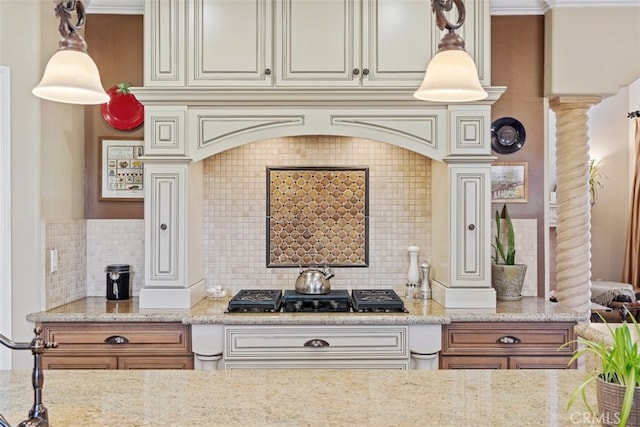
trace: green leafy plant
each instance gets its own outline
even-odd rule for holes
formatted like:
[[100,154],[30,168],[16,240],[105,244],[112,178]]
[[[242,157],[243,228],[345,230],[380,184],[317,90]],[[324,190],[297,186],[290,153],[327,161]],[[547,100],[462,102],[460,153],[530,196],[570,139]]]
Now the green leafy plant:
[[[514,265],[516,252],[515,245],[515,235],[512,222],[506,204],[502,207],[502,211],[501,215],[498,209],[495,213],[496,233],[492,246],[494,250],[494,254],[492,257],[494,263],[499,264]],[[502,223],[501,219],[503,217],[506,230],[503,230],[501,225]],[[506,236],[503,236],[503,232],[506,232]]]
[[577,387],[570,397],[567,406],[567,410],[571,408],[579,394],[592,415],[594,412],[587,399],[586,392],[587,385],[597,377],[603,381],[624,386],[625,391],[619,417],[619,426],[626,426],[632,407],[636,387],[640,387],[640,354],[638,348],[638,342],[634,340],[629,329],[633,327],[636,333],[640,337],[640,327],[633,315],[629,314],[628,318],[632,319],[632,326],[625,321],[620,327],[612,329],[600,315],[613,339],[612,345],[603,342],[583,339],[564,344],[560,349],[575,342],[581,343],[585,346],[576,352],[569,362],[569,366],[586,353],[592,353],[601,363],[601,370],[593,371],[586,380]]

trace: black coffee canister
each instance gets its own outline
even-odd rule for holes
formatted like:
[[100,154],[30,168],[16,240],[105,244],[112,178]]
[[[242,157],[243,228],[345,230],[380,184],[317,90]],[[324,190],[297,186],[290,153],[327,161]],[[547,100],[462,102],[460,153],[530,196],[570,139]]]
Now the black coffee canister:
[[129,288],[130,266],[125,264],[114,264],[112,265],[108,265],[105,270],[106,274],[106,298],[109,300],[124,300],[129,299]]

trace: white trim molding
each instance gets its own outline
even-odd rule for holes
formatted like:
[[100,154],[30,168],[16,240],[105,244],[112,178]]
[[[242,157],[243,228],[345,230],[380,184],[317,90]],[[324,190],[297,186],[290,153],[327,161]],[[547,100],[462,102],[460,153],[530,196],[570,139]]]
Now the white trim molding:
[[84,0],[86,7],[87,14],[111,14],[134,15],[142,15],[144,8],[144,0]]
[[640,0],[544,0],[548,9],[559,8],[610,8],[633,7],[640,7]]
[[[554,8],[602,8],[625,7],[640,7],[640,0],[491,0],[491,15],[541,15]],[[144,11],[144,0],[85,0],[87,13],[92,14],[120,14],[125,15],[134,14],[138,14],[142,15]]]
[[[7,336],[11,336],[12,297],[11,286],[11,167],[10,138],[10,68],[0,66],[0,333]],[[0,370],[11,369],[11,351],[0,345]]]

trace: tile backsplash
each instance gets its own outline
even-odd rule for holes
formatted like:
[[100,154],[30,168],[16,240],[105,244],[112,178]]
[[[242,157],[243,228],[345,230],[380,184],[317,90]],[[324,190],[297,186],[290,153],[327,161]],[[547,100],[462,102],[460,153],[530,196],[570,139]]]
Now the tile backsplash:
[[[336,275],[330,282],[335,289],[379,288],[394,288],[401,291],[406,281],[409,262],[407,248],[414,244],[421,248],[420,261],[429,259],[431,252],[431,159],[393,145],[358,138],[319,136],[303,136],[260,141],[229,150],[204,160],[204,245],[205,279],[210,286],[220,285],[234,293],[243,288],[266,288],[293,289],[298,268],[266,268],[266,169],[272,166],[318,166],[367,167],[369,171],[369,266],[365,268],[333,268]],[[68,220],[70,221],[43,221],[42,248],[46,262],[45,275],[46,308],[50,309],[86,296],[105,296],[106,266],[110,264],[130,264],[132,296],[137,296],[144,283],[144,220]],[[518,241],[518,260],[529,265],[525,283],[524,295],[537,295],[536,248],[537,225],[535,220],[514,220]],[[49,253],[51,249],[58,249],[58,271],[50,274]]]
[[[43,238],[42,247],[45,256],[42,258],[46,261],[45,276],[45,308],[50,309],[87,296],[87,288],[85,282],[87,268],[86,257],[87,241],[85,220],[69,220],[67,221],[46,221],[42,223],[42,234]],[[58,250],[58,267],[56,272],[51,272],[51,265],[50,250]]]
[[429,259],[431,251],[431,159],[393,145],[359,138],[326,136],[300,136],[265,140],[237,147],[204,160],[204,245],[205,277],[209,286],[220,285],[234,292],[242,288],[266,288],[293,289],[297,275],[297,268],[266,268],[266,167],[299,167],[303,166],[364,167],[369,169],[369,268],[333,268],[336,275],[331,281],[333,288],[404,288],[409,262],[407,247],[414,245],[421,247],[420,260]]
[[128,264],[130,268],[130,288],[131,296],[138,296],[140,290],[144,284],[144,220],[87,220],[87,239],[89,243],[87,250],[87,270],[86,279],[88,296],[106,296],[106,277],[105,268],[111,264]]

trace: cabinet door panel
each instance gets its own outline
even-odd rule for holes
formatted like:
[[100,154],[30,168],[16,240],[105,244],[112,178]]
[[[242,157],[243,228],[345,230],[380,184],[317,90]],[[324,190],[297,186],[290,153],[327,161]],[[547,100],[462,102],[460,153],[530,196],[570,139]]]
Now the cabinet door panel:
[[168,369],[189,370],[193,369],[193,357],[142,357],[120,356],[118,359],[118,369],[126,370],[141,369]]
[[458,167],[452,169],[452,182],[456,187],[454,191],[456,198],[451,212],[455,212],[455,221],[452,225],[452,241],[457,242],[455,250],[452,254],[452,279],[458,282],[463,282],[467,286],[488,286],[490,281],[490,255],[487,250],[489,217],[488,189],[490,177],[489,167],[485,168],[476,167],[470,168]]
[[272,2],[257,0],[232,1],[228,0],[191,0],[189,14],[189,63],[191,67],[189,86],[246,86],[271,86],[271,72],[266,70],[271,68],[272,46],[271,28],[272,16]]
[[[360,82],[360,2],[356,0],[329,0],[319,1],[297,0],[284,0],[276,3],[276,57],[278,68],[277,86],[358,86]],[[357,75],[353,70],[358,69]]]
[[363,29],[362,68],[368,70],[368,74],[362,76],[362,86],[400,86],[417,88],[421,83],[430,58],[436,53],[432,51],[432,39],[435,35],[431,30],[430,22],[434,21],[429,2],[417,2],[413,0],[363,0]]
[[509,358],[509,369],[571,369],[576,368],[575,364],[571,366],[568,365],[569,357],[541,356],[513,356]]
[[145,65],[144,70],[145,86],[150,87],[184,86],[185,82],[185,16],[185,4],[183,0],[146,0],[144,18],[144,37],[145,41],[144,58]]
[[182,188],[183,182],[186,178],[186,167],[178,166],[145,166],[145,180],[146,184],[145,205],[145,217],[150,219],[146,222],[146,233],[147,241],[145,245],[147,252],[146,283],[156,286],[171,286],[180,285],[184,280],[184,262],[181,254],[184,254],[183,210],[185,206],[185,196]]
[[507,369],[509,365],[508,357],[481,356],[475,357],[469,357],[445,356],[440,358],[440,369]]
[[53,370],[54,369],[104,369],[106,370],[117,369],[118,364],[117,357],[113,356],[43,356],[43,369]]

